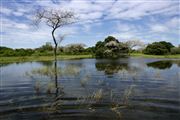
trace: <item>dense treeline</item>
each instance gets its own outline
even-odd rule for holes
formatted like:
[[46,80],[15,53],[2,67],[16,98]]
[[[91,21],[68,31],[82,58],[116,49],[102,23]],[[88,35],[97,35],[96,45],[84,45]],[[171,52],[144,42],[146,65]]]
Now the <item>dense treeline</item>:
[[34,52],[34,50],[32,49],[22,49],[24,48],[18,49],[13,49],[5,47],[0,47],[0,54],[1,58],[3,56],[8,56],[6,57],[11,56],[31,56]]
[[[22,49],[24,48],[17,49],[13,49],[5,47],[0,47],[0,55],[1,57],[6,56],[6,57],[15,56],[52,56],[54,55],[54,51],[53,51],[54,49],[52,45],[50,44],[52,43],[46,43],[46,44],[38,48],[34,49]],[[93,51],[91,51],[95,48],[93,47],[85,48],[85,45],[83,44],[69,44],[69,45],[62,47],[58,47],[57,53],[58,55],[62,54],[71,55],[78,55],[93,54]]]
[[[114,37],[113,36],[109,36],[103,41],[98,41],[95,46],[91,47],[86,47],[86,45],[82,44],[70,44],[66,46],[60,47],[58,47],[57,52],[58,55],[62,54],[69,55],[82,55],[91,54],[95,56],[97,58],[117,58],[122,56],[126,56],[130,53],[142,53],[152,55],[163,55],[176,54],[180,54],[180,46],[176,47],[171,43],[166,41],[154,42],[145,46],[142,41],[137,40],[133,40],[125,42],[121,42]],[[46,44],[38,48],[32,49],[24,49],[22,48],[18,49],[14,49],[6,47],[0,47],[0,55],[1,57],[5,56],[9,57],[10,56],[53,56],[54,54],[54,49],[50,42],[49,44],[48,41]],[[134,47],[138,47],[136,46],[140,47],[137,49],[133,49]]]
[[180,47],[176,47],[174,46],[169,42],[163,41],[159,41],[161,42],[153,42],[152,44],[148,44],[147,47],[142,51],[146,54],[156,55],[160,55],[175,54],[180,54]]

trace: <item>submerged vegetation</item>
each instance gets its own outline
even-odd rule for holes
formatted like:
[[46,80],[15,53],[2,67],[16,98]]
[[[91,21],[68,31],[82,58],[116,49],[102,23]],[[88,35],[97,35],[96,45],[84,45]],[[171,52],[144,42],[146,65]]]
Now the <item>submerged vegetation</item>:
[[[103,108],[111,111],[115,114],[117,118],[121,118],[123,114],[122,115],[121,110],[126,109],[130,104],[130,98],[133,94],[134,85],[131,85],[125,89],[124,93],[123,93],[121,98],[120,98],[114,93],[113,88],[109,88],[106,82],[108,81],[102,79],[103,83],[98,81],[90,82],[92,81],[91,74],[86,71],[86,72],[81,68],[85,67],[81,65],[70,64],[63,67],[57,67],[56,70],[57,76],[60,76],[60,78],[68,78],[69,75],[75,79],[79,77],[76,76],[81,76],[81,80],[79,80],[79,85],[80,83],[85,92],[86,90],[86,95],[82,96],[75,96],[77,97],[72,96],[72,98],[67,98],[64,96],[68,93],[65,93],[62,84],[58,84],[58,87],[53,81],[56,75],[54,73],[55,68],[52,67],[53,64],[49,64],[46,66],[41,68],[35,69],[25,74],[35,81],[34,89],[37,94],[45,93],[51,95],[49,94],[54,94],[56,95],[55,99],[51,103],[46,106],[42,107],[41,110],[46,112],[49,113],[61,113],[63,109],[86,109],[91,113],[95,113],[97,112],[99,108],[103,107]],[[74,105],[69,107],[63,102],[69,99],[75,101]],[[92,91],[90,86],[93,86],[91,85],[96,86]],[[109,103],[104,103],[108,98]],[[118,69],[119,72],[122,69]],[[59,92],[56,92],[58,88]],[[109,89],[108,91],[104,89]],[[83,71],[83,76],[82,74]]]
[[[168,96],[176,90],[176,81],[178,82],[179,75],[178,71],[174,72],[174,69],[179,69],[175,66],[180,65],[178,60],[167,61],[163,60],[162,64],[168,63],[167,67],[159,67],[159,62],[155,59],[149,63],[153,59],[126,58],[117,60],[103,59],[72,60],[57,62],[56,68],[54,65],[54,61],[38,62],[31,62],[17,65],[17,70],[21,66],[27,67],[27,64],[31,66],[21,78],[18,72],[16,77],[13,75],[13,81],[17,79],[21,84],[12,83],[14,89],[15,85],[20,89],[11,92],[12,100],[0,102],[2,107],[7,108],[7,104],[9,105],[7,111],[3,109],[4,113],[9,113],[4,115],[3,112],[0,112],[4,119],[8,115],[16,112],[26,114],[32,113],[36,117],[37,113],[43,113],[43,115],[38,115],[38,117],[44,117],[48,119],[64,117],[69,117],[78,118],[84,116],[86,118],[99,116],[97,117],[104,119],[115,120],[124,119],[128,117],[132,114],[134,118],[142,114],[137,111],[142,110],[148,113],[150,112],[156,115],[158,115],[160,111],[164,116],[169,112],[174,115],[178,115],[178,97],[173,99],[164,98],[162,95]],[[14,94],[22,94],[25,96],[19,97],[14,96]],[[28,84],[22,84],[21,80],[28,81]],[[153,68],[154,72],[149,72]],[[168,108],[170,104],[173,108]],[[27,95],[27,92],[33,93]],[[170,63],[174,64],[170,67]],[[6,88],[10,88],[8,84]],[[165,108],[160,106],[163,104]],[[16,64],[13,64],[13,69]],[[24,87],[19,87],[20,84]],[[12,107],[9,111],[9,106]],[[147,118],[149,115],[143,117]],[[171,73],[165,71],[171,71]]]

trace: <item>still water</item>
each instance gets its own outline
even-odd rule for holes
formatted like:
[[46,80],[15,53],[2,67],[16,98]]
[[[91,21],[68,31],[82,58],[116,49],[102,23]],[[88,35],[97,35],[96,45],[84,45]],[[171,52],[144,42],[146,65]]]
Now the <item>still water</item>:
[[107,60],[103,59],[99,60],[93,59],[69,60],[59,61],[57,63],[57,67],[54,67],[56,63],[52,61],[44,62],[30,62],[6,64],[0,64],[0,120],[59,120],[57,119],[66,120],[179,120],[180,118],[180,60],[156,59],[132,58],[122,58],[118,60]]

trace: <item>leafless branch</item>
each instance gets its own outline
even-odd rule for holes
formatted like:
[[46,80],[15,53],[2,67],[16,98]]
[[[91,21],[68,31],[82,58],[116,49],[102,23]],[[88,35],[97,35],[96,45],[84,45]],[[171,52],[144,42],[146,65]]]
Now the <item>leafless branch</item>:
[[61,43],[65,38],[68,34],[63,34],[58,36],[58,41],[59,39],[58,43]]
[[55,36],[55,33],[56,29],[57,29],[66,25],[74,23],[76,18],[74,14],[74,12],[70,11],[63,10],[59,9],[61,10],[52,9],[50,10],[41,9],[37,10],[35,14],[35,18],[33,22],[37,27],[41,21],[42,22],[46,23],[46,25],[52,28],[52,36],[55,46],[55,51],[54,49],[55,55],[56,57],[56,54],[58,43],[63,42],[62,41],[65,37],[65,35],[60,36],[59,38],[59,42],[57,40]]

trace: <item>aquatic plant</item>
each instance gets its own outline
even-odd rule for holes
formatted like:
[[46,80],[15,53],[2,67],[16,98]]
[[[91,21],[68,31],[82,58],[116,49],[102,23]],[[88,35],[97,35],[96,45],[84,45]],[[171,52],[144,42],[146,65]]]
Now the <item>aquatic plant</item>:
[[123,97],[123,104],[125,105],[129,105],[129,99],[132,94],[133,88],[134,90],[135,85],[131,85],[130,87],[125,90]]
[[94,92],[92,96],[91,95],[92,99],[94,99],[96,101],[97,101],[101,100],[103,96],[103,92],[102,89],[97,90],[99,91]]
[[85,86],[90,79],[90,76],[89,75],[85,75],[85,77],[83,77],[80,81],[81,86],[84,87],[85,87]]
[[50,81],[47,85],[46,93],[47,92],[49,95],[54,89],[55,91],[56,85],[55,87],[55,83]]
[[159,80],[163,79],[161,75],[161,72],[158,70],[157,69],[154,76],[156,80],[160,79]]

